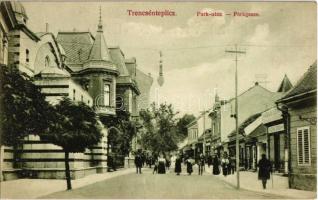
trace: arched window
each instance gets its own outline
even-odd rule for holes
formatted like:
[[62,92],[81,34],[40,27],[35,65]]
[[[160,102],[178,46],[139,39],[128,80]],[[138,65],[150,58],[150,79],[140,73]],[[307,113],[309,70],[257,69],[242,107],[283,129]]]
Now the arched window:
[[45,59],[45,67],[49,67],[50,65],[50,60],[48,56],[46,56]]
[[104,85],[104,105],[106,106],[110,106],[110,85],[106,83]]

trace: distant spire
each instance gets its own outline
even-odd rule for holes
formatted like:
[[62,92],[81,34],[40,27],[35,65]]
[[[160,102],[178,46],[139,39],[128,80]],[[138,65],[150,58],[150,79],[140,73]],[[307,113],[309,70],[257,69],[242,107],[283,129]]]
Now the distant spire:
[[161,86],[164,84],[163,70],[162,61],[162,53],[163,52],[159,51],[160,58],[159,65],[159,76],[157,80],[160,87]]
[[277,92],[286,92],[288,91],[293,87],[289,79],[286,74],[285,75],[279,87]]
[[162,76],[163,76],[162,62],[162,52],[161,51],[159,52],[160,58],[160,62],[159,60],[160,64],[159,67],[160,67],[159,71],[159,75]]
[[98,30],[96,31],[100,32],[103,32],[102,17],[101,6],[99,6],[99,17]]
[[94,42],[90,52],[89,59],[90,60],[97,60],[112,61],[107,44],[103,34],[101,15],[101,6],[99,9],[99,21],[97,33],[96,33]]

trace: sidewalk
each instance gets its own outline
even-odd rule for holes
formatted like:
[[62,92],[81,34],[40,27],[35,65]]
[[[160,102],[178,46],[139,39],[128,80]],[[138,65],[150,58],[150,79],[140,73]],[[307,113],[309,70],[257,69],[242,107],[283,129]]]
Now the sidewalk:
[[[258,179],[258,173],[256,172],[240,171],[240,188],[248,190],[257,192],[261,192],[279,195],[285,196],[289,198],[302,199],[316,199],[316,192],[306,191],[302,190],[290,189],[288,187],[288,177],[284,177],[279,175],[273,175],[269,181],[268,179],[267,188],[265,191],[262,187],[262,183]],[[237,177],[236,173],[232,175],[229,175],[225,177],[221,174],[215,177],[228,183],[231,185],[236,187],[237,183]],[[206,172],[211,174],[212,172],[212,167],[210,167],[210,168],[206,166]]]
[[[47,195],[55,192],[62,191],[66,191],[66,180],[44,179],[16,179],[18,180],[6,181],[0,183],[0,198],[11,199],[32,199]],[[102,174],[96,174],[90,175],[80,179],[72,180],[72,189],[78,188],[111,178],[127,174],[135,172],[135,168],[130,168],[128,169],[121,169],[115,172],[109,172]]]

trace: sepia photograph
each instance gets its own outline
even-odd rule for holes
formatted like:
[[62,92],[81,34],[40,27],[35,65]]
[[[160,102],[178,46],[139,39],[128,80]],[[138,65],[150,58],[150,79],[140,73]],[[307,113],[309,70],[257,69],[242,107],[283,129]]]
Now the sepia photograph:
[[313,1],[160,1],[0,1],[0,199],[317,199],[317,3]]

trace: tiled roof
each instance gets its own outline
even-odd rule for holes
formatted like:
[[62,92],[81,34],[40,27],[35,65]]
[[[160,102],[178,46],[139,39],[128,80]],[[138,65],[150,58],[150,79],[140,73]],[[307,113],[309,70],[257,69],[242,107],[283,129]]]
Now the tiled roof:
[[113,61],[117,66],[117,68],[120,74],[120,76],[129,76],[129,73],[127,69],[125,64],[125,60],[124,55],[119,47],[111,47],[110,50],[110,54]]
[[[284,94],[276,92],[272,92],[262,86],[261,86],[257,81],[254,85],[245,91],[238,95],[238,99],[239,99],[243,96],[256,89],[260,89],[267,93],[271,94],[271,98],[272,97],[274,101],[280,98],[280,97]],[[230,99],[226,101],[225,100],[225,104],[232,102],[230,101],[235,101],[235,98],[234,97]]]
[[66,63],[69,64],[77,64],[82,63],[87,60],[88,60],[90,52],[94,39],[90,32],[59,32],[57,36],[57,40],[61,45],[65,51],[66,55]]
[[90,60],[97,60],[112,61],[105,39],[103,35],[103,31],[102,30],[98,30],[96,34],[94,43],[91,49],[89,57]]
[[277,101],[280,102],[281,102],[294,97],[295,96],[307,93],[307,92],[316,91],[317,87],[317,61],[311,65],[307,71],[292,89],[284,96],[279,100]]

